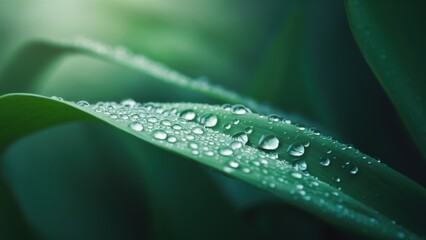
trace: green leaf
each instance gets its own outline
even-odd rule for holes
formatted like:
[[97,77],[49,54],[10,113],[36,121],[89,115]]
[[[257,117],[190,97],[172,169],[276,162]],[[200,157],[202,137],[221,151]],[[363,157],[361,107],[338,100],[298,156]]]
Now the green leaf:
[[408,4],[396,1],[346,0],[348,18],[355,38],[365,58],[396,108],[405,124],[424,156],[426,156],[426,124],[426,104],[425,100],[426,90],[424,59],[426,52],[426,33],[423,29],[426,22],[424,16],[425,1],[413,1]]
[[281,112],[270,107],[256,102],[250,98],[242,96],[237,93],[227,90],[220,86],[213,85],[203,80],[195,80],[169,68],[142,55],[133,54],[130,50],[120,46],[116,47],[112,47],[90,39],[82,38],[78,38],[73,41],[62,41],[42,40],[32,41],[24,46],[4,65],[0,71],[0,94],[4,94],[14,92],[30,92],[32,93],[42,85],[53,65],[57,63],[61,58],[70,54],[80,54],[85,55],[132,69],[138,72],[152,76],[161,81],[180,87],[198,92],[210,97],[224,101],[224,102],[244,104],[257,112]]
[[[40,129],[68,121],[85,120],[103,122],[159,147],[213,168],[223,173],[251,184],[274,194],[285,201],[314,214],[338,226],[373,237],[392,238],[406,237],[414,239],[425,233],[420,220],[426,216],[423,204],[426,198],[426,190],[412,181],[350,146],[343,145],[328,137],[321,136],[318,132],[281,121],[274,117],[259,116],[238,105],[221,107],[202,104],[150,104],[140,105],[130,100],[118,104],[112,103],[100,103],[90,106],[85,102],[74,103],[26,94],[10,94],[0,98],[0,122],[3,127],[0,131],[2,141],[0,147],[5,147],[17,139]],[[401,209],[409,203],[411,207]]]

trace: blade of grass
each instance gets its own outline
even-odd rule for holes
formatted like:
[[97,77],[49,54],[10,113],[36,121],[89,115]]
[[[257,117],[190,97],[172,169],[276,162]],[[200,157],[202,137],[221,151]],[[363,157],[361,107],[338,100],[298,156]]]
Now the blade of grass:
[[258,112],[266,113],[273,112],[280,112],[270,106],[258,103],[254,100],[223,88],[223,87],[213,85],[202,80],[195,80],[185,75],[171,69],[164,65],[147,58],[145,56],[133,54],[130,50],[120,46],[116,47],[112,47],[90,39],[84,38],[78,38],[72,41],[35,40],[22,47],[0,70],[0,94],[4,94],[14,92],[29,92],[34,93],[34,90],[43,83],[46,78],[46,74],[52,69],[52,65],[56,63],[63,57],[72,54],[80,54],[90,56],[105,61],[111,62],[137,71],[141,73],[151,75],[157,79],[176,86],[195,91],[225,102],[243,104]]
[[426,84],[425,80],[426,74],[424,64],[426,33],[423,29],[426,22],[424,16],[425,2],[420,0],[411,2],[408,4],[396,1],[380,1],[346,0],[347,15],[355,38],[365,58],[396,108],[406,126],[422,153],[426,156],[426,113]]
[[[75,120],[92,120],[106,123],[159,147],[191,159],[277,195],[285,201],[312,213],[338,226],[368,235],[372,237],[397,238],[404,236],[408,238],[418,238],[409,229],[421,235],[425,234],[420,222],[426,215],[422,206],[426,198],[425,189],[389,168],[349,146],[344,145],[310,130],[282,122],[275,123],[264,117],[250,113],[239,115],[220,107],[198,104],[148,104],[141,108],[124,107],[124,105],[101,103],[92,108],[83,103],[78,104],[31,95],[12,95],[0,97],[0,119],[5,127],[0,131],[2,148],[15,140],[39,129],[63,122]],[[209,113],[218,117],[218,123],[211,129],[203,128],[201,123],[183,120],[175,115],[189,109],[199,116]],[[266,135],[276,135],[279,140],[279,148],[273,151],[262,150],[258,142]],[[254,130],[248,137],[249,143],[240,147],[231,136],[250,126]],[[288,148],[293,149],[295,143],[303,143],[305,154],[297,159],[288,154]],[[131,119],[118,115],[137,111],[142,125],[130,127]],[[291,164],[302,160],[308,164],[308,170],[302,171],[301,166],[297,171]],[[329,157],[332,163],[327,167],[321,165],[320,157]],[[224,127],[229,122],[235,122],[231,128]],[[176,136],[176,142],[168,137]],[[409,203],[411,207],[400,209]],[[299,154],[301,147],[297,145]],[[193,144],[198,144],[196,149]]]

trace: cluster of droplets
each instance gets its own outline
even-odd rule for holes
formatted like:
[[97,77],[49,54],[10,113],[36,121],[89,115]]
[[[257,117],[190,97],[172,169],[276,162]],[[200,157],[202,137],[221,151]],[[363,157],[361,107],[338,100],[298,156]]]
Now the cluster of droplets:
[[[311,175],[307,173],[308,164],[303,158],[310,145],[309,141],[297,141],[291,144],[286,144],[275,135],[263,133],[257,142],[250,142],[250,136],[253,132],[261,131],[238,117],[251,113],[250,109],[240,105],[222,105],[226,113],[219,116],[217,107],[197,104],[139,104],[130,99],[120,103],[108,102],[102,102],[92,105],[85,101],[80,101],[75,104],[90,110],[97,114],[111,119],[118,125],[126,127],[130,132],[145,139],[151,139],[156,144],[174,149],[216,168],[220,168],[227,173],[231,173],[236,176],[244,175],[250,179],[259,179],[262,187],[273,189],[278,188],[291,189],[289,192],[294,199],[300,199],[304,201],[311,201],[314,194],[317,199],[313,203],[328,211],[333,211],[342,216],[355,218],[356,210],[351,209],[345,202],[345,198],[341,194]],[[258,117],[266,119],[272,130],[276,124],[291,124],[291,122],[276,115]],[[318,159],[319,166],[326,167],[332,165],[333,157],[332,150],[328,150]],[[300,125],[295,125],[297,131],[304,131],[313,137],[322,137],[319,131],[310,129]],[[289,156],[295,158],[290,165],[288,161],[282,161],[275,152],[282,149]],[[360,171],[357,166],[349,162],[345,162],[342,166],[354,175]],[[229,131],[232,127],[245,123],[230,135],[214,129],[223,129],[223,132]],[[351,146],[340,145],[341,151],[354,150]],[[337,184],[342,180],[338,177],[332,178]],[[370,220],[368,224],[373,225],[378,223]],[[57,100],[63,100],[57,97],[53,98]],[[231,114],[226,114],[228,110]]]

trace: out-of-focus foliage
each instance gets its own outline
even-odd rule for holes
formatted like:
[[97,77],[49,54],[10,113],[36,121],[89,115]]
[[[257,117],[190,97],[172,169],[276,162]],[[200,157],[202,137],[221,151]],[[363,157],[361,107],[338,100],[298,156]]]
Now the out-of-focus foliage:
[[[121,46],[168,66],[201,82],[206,81],[270,104],[297,119],[302,119],[339,140],[353,145],[422,185],[426,183],[424,172],[426,162],[419,152],[424,152],[422,120],[425,107],[423,103],[423,46],[422,2],[418,1],[399,7],[395,3],[358,1],[347,1],[347,13],[344,1],[330,0],[325,3],[312,0],[297,1],[185,0],[38,0],[0,0],[0,70],[4,70],[22,46],[36,39],[72,39],[83,36],[114,46]],[[190,236],[194,237],[231,238],[238,232],[253,229],[249,236],[275,238],[296,237],[312,239],[351,238],[348,234],[282,202],[275,197],[188,162],[175,155],[146,144],[135,143],[120,146],[123,137],[111,128],[76,123],[52,128],[20,140],[4,153],[2,171],[9,189],[2,185],[0,196],[10,196],[10,190],[16,199],[3,198],[2,212],[21,209],[24,219],[11,219],[0,230],[20,240],[35,235],[26,229],[34,229],[36,234],[51,232],[51,238],[74,239],[153,237],[166,239]],[[106,101],[132,98],[138,101],[224,103],[214,97],[159,81],[152,76],[132,71],[117,65],[82,55],[71,55],[40,71],[40,86],[14,90],[51,96],[55,95],[70,100]],[[386,77],[386,64],[377,60],[363,32],[357,28],[357,23],[368,26],[378,46],[385,49],[396,70],[393,80]],[[241,224],[234,231],[224,231],[222,235],[206,234],[223,219]],[[9,89],[14,79],[1,80],[0,90]],[[50,56],[45,51],[29,55],[41,60]],[[411,79],[406,88],[398,88],[399,79]],[[419,144],[415,144],[402,123],[401,118]],[[423,219],[412,218],[420,227]],[[143,163],[136,156],[148,156]],[[393,201],[378,196],[379,201]],[[16,67],[15,73],[27,70]],[[135,168],[145,169],[141,175]],[[353,36],[347,17],[352,23]],[[404,211],[402,207],[391,211]]]

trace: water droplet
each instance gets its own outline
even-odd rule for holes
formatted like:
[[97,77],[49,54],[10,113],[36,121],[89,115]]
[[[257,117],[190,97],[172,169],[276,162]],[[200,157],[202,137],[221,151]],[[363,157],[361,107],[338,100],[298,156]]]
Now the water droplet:
[[303,171],[307,170],[307,165],[305,161],[297,161],[293,163],[293,167],[297,170]]
[[231,128],[231,124],[230,123],[226,123],[222,126],[227,130],[229,130]]
[[353,166],[350,170],[350,173],[354,175],[358,173],[359,170],[357,166]]
[[233,122],[234,125],[238,125],[240,121],[239,119],[234,119]]
[[154,138],[161,140],[163,140],[167,138],[167,133],[161,130],[155,130],[153,133]]
[[192,129],[192,132],[199,135],[204,133],[203,129],[199,127],[196,127]]
[[287,151],[291,156],[298,157],[303,155],[305,151],[305,149],[304,145],[303,145],[299,143],[295,143],[297,144],[292,144],[288,147]]
[[239,115],[243,115],[247,113],[248,113],[252,112],[247,108],[242,105],[235,105],[233,106],[232,107],[232,112],[235,114]]
[[229,111],[230,111],[232,106],[229,104],[223,104],[222,107],[224,110]]
[[280,117],[278,115],[272,114],[268,116],[268,121],[271,122],[276,122],[280,121]]
[[248,134],[251,134],[253,131],[253,127],[250,126],[245,128],[245,132]]
[[134,130],[139,132],[143,130],[143,126],[140,122],[134,121],[136,122],[133,122],[129,124],[130,128]]
[[206,127],[213,127],[217,125],[218,119],[216,115],[211,113],[206,113],[208,114],[204,114],[200,119],[200,123],[204,125]]
[[297,172],[294,172],[290,174],[295,178],[300,179],[302,178],[302,174]]
[[238,168],[239,167],[239,163],[235,161],[231,161],[230,163],[229,161],[229,166],[233,168]]
[[162,125],[167,126],[171,126],[172,123],[170,121],[166,120],[162,120],[161,123]]
[[78,105],[82,107],[88,107],[91,105],[86,101],[78,101],[77,104]]
[[159,120],[155,117],[150,117],[149,119],[148,117],[148,122],[155,123]]
[[279,144],[279,140],[276,136],[272,135],[263,135],[259,142],[259,147],[266,150],[274,150],[278,148]]
[[219,149],[219,154],[223,156],[229,156],[233,154],[233,150],[229,147],[225,146],[221,147]]
[[191,110],[187,109],[189,110],[185,110],[181,112],[180,117],[181,117],[187,120],[193,120],[196,116],[195,112]]
[[241,142],[237,141],[232,141],[230,145],[232,149],[238,149],[242,147],[243,145]]
[[52,99],[60,101],[63,101],[63,98],[55,96],[51,96]]
[[121,103],[122,106],[125,107],[133,108],[136,104],[137,103],[133,100],[131,99],[125,99],[127,100],[123,100]]
[[167,141],[171,143],[173,143],[177,142],[177,138],[173,136],[171,136],[167,138]]
[[190,148],[194,149],[198,149],[198,144],[194,142],[189,142],[188,144]]
[[330,164],[330,159],[327,157],[323,157],[325,156],[321,157],[319,161],[322,166],[329,166]]
[[232,137],[236,140],[244,144],[246,144],[248,141],[248,137],[246,133],[244,132],[239,132],[235,133]]
[[182,126],[178,124],[175,124],[171,127],[175,130],[181,130],[182,128]]

